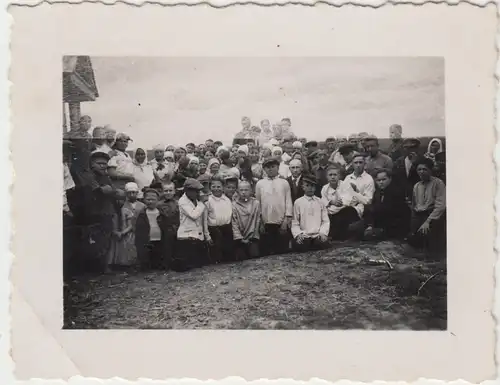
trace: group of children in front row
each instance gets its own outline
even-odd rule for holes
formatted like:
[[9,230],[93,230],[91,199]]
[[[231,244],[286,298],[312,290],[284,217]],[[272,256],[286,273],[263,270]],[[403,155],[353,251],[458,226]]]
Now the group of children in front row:
[[[244,260],[289,251],[291,244],[294,250],[301,251],[323,248],[327,243],[330,230],[330,222],[326,205],[315,194],[317,182],[313,175],[303,175],[301,182],[305,193],[292,204],[289,185],[286,180],[278,177],[278,164],[272,159],[264,165],[268,178],[259,181],[254,189],[250,182],[215,176],[208,180],[187,179],[184,184],[182,197],[176,199],[174,183],[163,184],[161,190],[153,186],[140,192],[136,184],[132,182],[127,184],[124,192],[117,194],[120,215],[115,216],[115,229],[107,263],[108,271],[115,265],[133,265],[135,257],[142,270],[157,269],[169,269],[181,272],[205,265]],[[142,202],[137,200],[140,194]]]

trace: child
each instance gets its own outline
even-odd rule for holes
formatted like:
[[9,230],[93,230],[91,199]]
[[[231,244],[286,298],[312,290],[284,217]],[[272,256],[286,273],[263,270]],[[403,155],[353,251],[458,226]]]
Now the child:
[[135,221],[138,215],[141,211],[145,209],[144,203],[138,201],[139,189],[138,185],[134,182],[128,182],[125,186],[126,201],[123,207],[128,209],[134,213],[134,231],[135,229]]
[[113,234],[109,251],[108,256],[107,266],[106,270],[109,272],[112,266],[131,266],[136,263],[137,255],[134,243],[133,225],[134,217],[134,213],[129,209],[124,206],[126,198],[125,192],[122,190],[117,190],[115,204],[116,212],[113,216]]
[[136,237],[135,242],[141,269],[144,271],[154,268],[160,268],[162,259],[162,219],[158,208],[159,194],[157,190],[149,188],[144,190],[143,196],[146,207],[138,216],[136,223]]
[[267,255],[278,254],[287,252],[289,248],[289,238],[288,232],[293,212],[290,187],[288,181],[278,177],[278,173],[280,160],[272,157],[265,160],[263,163],[264,170],[267,176],[266,178],[258,181],[256,187],[256,197],[259,202],[262,211],[261,234],[261,240],[262,254]]
[[230,200],[234,200],[236,198],[235,195],[236,192],[238,187],[238,178],[232,174],[227,174],[224,178],[224,192],[225,196],[229,198]]
[[166,269],[170,268],[172,261],[174,257],[177,238],[177,233],[179,226],[179,210],[178,201],[175,196],[175,186],[173,182],[169,182],[163,185],[163,197],[158,206],[162,219],[162,236],[163,234],[162,243],[162,267]]
[[205,242],[210,240],[206,223],[206,207],[204,203],[199,200],[200,191],[204,188],[200,182],[192,178],[187,178],[183,186],[184,193],[179,200],[180,224],[177,233],[177,238],[176,253],[172,265],[172,270],[180,272],[188,271],[193,268],[200,267],[206,263],[206,251]]
[[331,239],[338,240],[346,240],[349,236],[349,226],[359,220],[358,214],[355,208],[351,205],[352,197],[350,186],[346,185],[341,179],[342,171],[340,166],[328,166],[327,173],[328,184],[324,185],[321,191],[322,200],[327,209],[330,222],[330,226],[329,235]]
[[203,187],[202,192],[208,199],[208,195],[212,194],[211,193],[210,186],[211,176],[205,173],[203,174],[201,174],[197,179],[202,185]]
[[235,256],[236,260],[243,260],[253,258],[257,258],[260,256],[259,243],[260,234],[259,232],[261,219],[260,216],[260,203],[253,197],[251,197],[252,192],[252,188],[250,183],[246,181],[242,181],[239,185],[238,192],[238,199],[233,201],[232,220],[232,227],[235,244]]
[[302,175],[304,193],[303,197],[297,199],[294,205],[294,213],[291,228],[293,239],[293,246],[296,251],[308,251],[321,249],[325,247],[327,240],[330,224],[326,208],[321,199],[315,196],[317,185],[317,181],[315,177],[311,175]]
[[208,198],[207,205],[207,223],[211,241],[210,254],[211,258],[214,263],[230,262],[233,256],[233,233],[231,224],[232,212],[232,202],[230,198],[224,194],[224,185],[222,180],[218,177],[213,177],[210,186],[212,194]]

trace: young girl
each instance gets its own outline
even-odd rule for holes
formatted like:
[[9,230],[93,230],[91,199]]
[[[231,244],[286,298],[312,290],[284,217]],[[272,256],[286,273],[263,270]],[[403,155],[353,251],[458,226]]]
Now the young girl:
[[218,177],[214,177],[210,185],[212,194],[208,198],[207,204],[208,222],[208,229],[211,240],[210,255],[213,262],[218,263],[231,261],[233,254],[233,236],[231,223],[232,213],[232,204],[231,199],[224,194],[224,185],[222,180]]
[[107,268],[108,273],[112,266],[131,266],[136,263],[137,255],[134,243],[133,225],[134,217],[134,213],[124,206],[126,197],[123,190],[117,190],[116,195],[116,212],[113,216],[113,230],[111,244],[108,255]]
[[238,199],[233,202],[232,217],[232,224],[233,236],[235,243],[235,258],[238,260],[243,260],[251,258],[258,258],[260,255],[259,245],[260,231],[260,205],[258,201],[251,196],[252,192],[252,188],[250,183],[246,181],[242,181],[239,185],[238,190]]
[[160,212],[157,207],[159,198],[159,194],[157,190],[149,188],[144,190],[144,202],[147,208],[138,215],[136,223],[136,236],[135,240],[138,257],[142,270],[148,270],[152,268],[159,268],[162,264],[162,220]]

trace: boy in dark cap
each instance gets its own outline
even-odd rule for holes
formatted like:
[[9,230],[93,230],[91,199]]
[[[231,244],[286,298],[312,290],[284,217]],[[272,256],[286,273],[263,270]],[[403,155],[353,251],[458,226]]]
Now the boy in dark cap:
[[202,266],[207,263],[206,245],[205,242],[209,242],[210,238],[208,233],[206,207],[204,203],[199,200],[200,192],[204,186],[194,178],[187,178],[184,183],[183,187],[184,193],[179,200],[180,224],[177,233],[177,243],[176,252],[172,264],[172,270],[181,272]]
[[291,228],[293,239],[293,246],[296,251],[302,251],[317,250],[325,247],[327,243],[328,235],[330,228],[330,223],[327,210],[323,202],[315,194],[317,185],[317,181],[314,175],[307,174],[302,176],[303,187],[304,191],[304,196],[296,200],[294,204],[293,216]]

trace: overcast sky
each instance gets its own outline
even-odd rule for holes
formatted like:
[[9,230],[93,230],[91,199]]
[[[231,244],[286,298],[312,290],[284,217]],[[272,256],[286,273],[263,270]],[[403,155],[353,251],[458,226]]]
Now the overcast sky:
[[118,131],[128,133],[134,140],[133,146],[151,147],[159,143],[172,144],[199,143],[208,138],[229,142],[241,128],[240,121],[243,115],[248,115],[256,126],[264,117],[277,122],[283,117],[291,117],[293,130],[297,135],[320,140],[329,135],[366,131],[382,137],[388,137],[388,127],[394,123],[403,124],[404,136],[443,136],[445,132],[444,111],[444,60],[439,58],[192,58],[93,57],[92,61],[100,97],[94,102],[82,103],[82,113],[92,116],[94,125],[109,124]]

